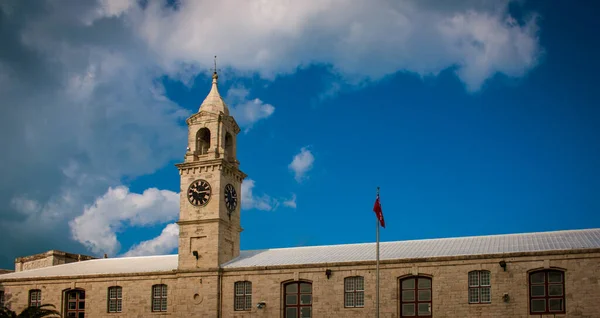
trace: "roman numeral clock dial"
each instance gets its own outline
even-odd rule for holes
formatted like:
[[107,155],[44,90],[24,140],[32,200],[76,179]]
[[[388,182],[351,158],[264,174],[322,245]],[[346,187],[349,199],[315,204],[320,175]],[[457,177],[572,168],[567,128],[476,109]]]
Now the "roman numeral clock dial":
[[199,206],[203,206],[207,204],[210,199],[211,195],[211,188],[209,183],[204,180],[200,179],[191,183],[189,187],[187,196],[189,201],[192,205]]
[[234,212],[237,206],[238,200],[237,194],[235,189],[232,184],[227,184],[225,187],[224,195],[224,199],[226,207],[228,211],[229,216],[231,216],[231,213]]

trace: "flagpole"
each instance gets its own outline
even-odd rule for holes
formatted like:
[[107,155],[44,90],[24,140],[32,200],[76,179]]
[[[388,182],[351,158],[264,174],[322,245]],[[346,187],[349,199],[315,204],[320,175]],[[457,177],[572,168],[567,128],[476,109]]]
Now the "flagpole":
[[[379,314],[380,310],[379,305],[379,229],[380,221],[378,218],[376,221],[376,275],[376,318],[379,318]],[[377,187],[377,197],[379,197],[379,187]]]

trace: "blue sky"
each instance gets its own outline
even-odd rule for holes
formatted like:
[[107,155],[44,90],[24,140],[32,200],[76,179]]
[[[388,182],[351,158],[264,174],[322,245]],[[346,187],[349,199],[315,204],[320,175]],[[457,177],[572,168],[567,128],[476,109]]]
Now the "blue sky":
[[[210,88],[211,55],[219,54],[220,90],[243,129],[238,138],[238,158],[247,177],[245,198],[253,201],[242,210],[242,250],[375,241],[375,217],[372,209],[377,185],[381,188],[381,199],[387,227],[381,231],[381,241],[590,228],[600,226],[600,165],[600,99],[596,88],[600,49],[594,30],[600,29],[591,9],[555,2],[530,1],[508,2],[493,8],[468,0],[454,8],[439,8],[433,3],[413,7],[426,25],[429,16],[468,17],[459,29],[475,38],[487,27],[491,30],[480,39],[483,47],[501,47],[481,55],[441,45],[445,38],[417,39],[429,33],[416,31],[408,42],[396,44],[395,34],[362,42],[379,48],[352,47],[359,53],[348,53],[335,46],[316,49],[314,38],[334,36],[338,29],[327,25],[304,40],[297,29],[294,36],[275,34],[277,41],[262,47],[252,47],[265,39],[251,30],[230,33],[238,42],[214,41],[202,32],[177,46],[165,40],[157,47],[157,37],[181,26],[172,21],[152,20],[149,8],[106,8],[105,15],[89,19],[105,34],[128,19],[140,24],[139,46],[128,46],[126,36],[97,36],[82,45],[77,35],[57,27],[48,31],[75,47],[98,47],[123,53],[123,64],[113,55],[97,60],[93,51],[80,60],[79,52],[60,52],[76,59],[59,65],[37,56],[47,68],[58,67],[65,74],[79,74],[75,91],[56,84],[67,92],[59,97],[42,93],[55,85],[43,78],[38,81],[48,86],[27,99],[13,87],[1,108],[20,128],[7,125],[24,142],[10,149],[27,157],[5,156],[5,164],[27,170],[24,177],[8,170],[0,201],[0,229],[12,229],[11,242],[20,248],[3,246],[0,267],[10,267],[14,257],[56,249],[95,254],[141,255],[177,252],[172,244],[177,232],[168,226],[177,220],[179,176],[174,164],[181,161],[185,148],[185,118],[196,111]],[[55,47],[43,41],[35,42],[35,26],[15,21],[17,14],[36,16],[16,4],[12,14],[5,10],[0,21],[16,29],[0,34],[8,43],[21,31],[21,45],[31,49],[31,42],[47,50]],[[54,101],[68,100],[77,111],[50,106],[38,112],[35,126],[31,121],[35,102],[49,97]],[[27,74],[15,55],[0,53],[0,67]],[[107,65],[128,65],[136,60],[139,55],[140,67],[105,79]],[[308,164],[298,179],[289,164],[304,150]],[[207,2],[182,2],[190,12],[206,10]],[[45,217],[56,235],[36,229]],[[74,8],[71,17],[81,17],[94,8]],[[308,12],[305,19],[316,18],[310,5],[295,10]],[[51,140],[31,138],[31,131],[52,136]],[[51,154],[45,162],[34,160],[41,150]],[[56,108],[70,115],[55,118]],[[13,116],[9,115],[16,108],[28,110]],[[469,17],[471,10],[488,18]],[[171,38],[186,38],[176,30]],[[498,14],[501,27],[491,22]],[[150,20],[162,29],[149,28]],[[521,46],[522,37],[531,40]],[[502,46],[514,45],[514,52]]]

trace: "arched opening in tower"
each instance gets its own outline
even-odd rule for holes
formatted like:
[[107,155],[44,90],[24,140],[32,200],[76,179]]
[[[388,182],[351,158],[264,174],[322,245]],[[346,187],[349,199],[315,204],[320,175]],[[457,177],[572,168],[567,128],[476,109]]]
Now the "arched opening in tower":
[[196,139],[196,149],[198,153],[199,154],[204,155],[202,154],[207,154],[210,147],[210,141],[211,137],[210,134],[210,130],[207,128],[202,128],[197,132]]

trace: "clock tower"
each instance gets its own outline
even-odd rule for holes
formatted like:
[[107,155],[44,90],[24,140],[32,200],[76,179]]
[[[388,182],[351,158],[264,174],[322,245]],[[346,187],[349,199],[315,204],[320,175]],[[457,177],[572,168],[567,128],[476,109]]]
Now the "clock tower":
[[230,116],[228,108],[218,92],[217,82],[218,76],[215,68],[212,78],[212,86],[208,95],[199,108],[198,112],[189,117],[186,121],[188,128],[188,144],[183,163],[177,164],[181,177],[180,200],[178,270],[213,269],[238,256],[240,249],[240,232],[241,184],[246,175],[240,170],[236,155],[236,137],[240,129],[234,118]]

